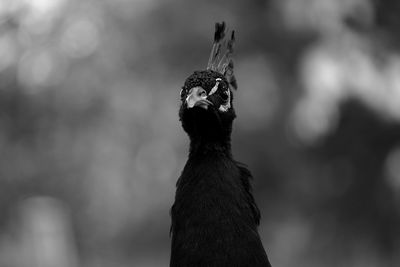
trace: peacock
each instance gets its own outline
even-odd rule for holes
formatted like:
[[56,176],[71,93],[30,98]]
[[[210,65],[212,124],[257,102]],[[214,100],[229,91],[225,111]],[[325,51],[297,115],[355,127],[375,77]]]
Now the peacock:
[[206,70],[195,71],[187,78],[180,93],[180,101],[179,118],[183,128],[190,140],[189,157],[177,182],[175,200],[171,210],[171,246],[170,267],[264,267],[271,266],[258,232],[258,228],[260,221],[260,212],[253,197],[251,184],[252,176],[246,166],[233,159],[231,148],[231,141],[232,123],[236,116],[232,101],[233,97],[233,90],[237,90],[237,83],[233,72],[234,66],[232,57],[235,40],[235,31],[227,32],[225,22],[215,24],[214,41]]

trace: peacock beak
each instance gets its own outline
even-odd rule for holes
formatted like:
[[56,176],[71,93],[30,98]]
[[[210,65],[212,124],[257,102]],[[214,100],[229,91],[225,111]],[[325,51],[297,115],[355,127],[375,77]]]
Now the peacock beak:
[[196,106],[198,106],[207,110],[209,105],[213,105],[211,101],[207,100],[207,94],[205,90],[201,87],[195,87],[191,89],[190,89],[185,101],[186,101],[187,108],[192,108]]

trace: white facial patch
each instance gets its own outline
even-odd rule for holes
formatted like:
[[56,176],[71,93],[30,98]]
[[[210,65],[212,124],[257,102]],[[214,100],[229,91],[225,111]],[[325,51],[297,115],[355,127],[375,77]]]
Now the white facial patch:
[[216,80],[216,84],[214,86],[210,91],[208,95],[209,95],[209,96],[213,94],[217,91],[220,81],[222,81],[222,80],[221,78],[217,78]]
[[[230,90],[228,89],[227,93],[228,97],[227,102],[225,105],[220,105],[219,109],[221,112],[225,112],[231,107],[230,102]],[[209,96],[215,93],[218,89],[219,84],[222,80],[221,78],[217,78],[216,80],[216,84],[214,86],[210,91],[208,95]]]

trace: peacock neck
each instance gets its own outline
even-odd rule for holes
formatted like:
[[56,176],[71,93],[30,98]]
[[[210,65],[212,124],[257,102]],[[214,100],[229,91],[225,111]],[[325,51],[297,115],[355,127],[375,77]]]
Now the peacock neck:
[[226,157],[228,158],[232,158],[231,147],[230,137],[219,140],[217,139],[211,140],[207,138],[192,138],[190,144],[189,155],[189,159],[213,155]]

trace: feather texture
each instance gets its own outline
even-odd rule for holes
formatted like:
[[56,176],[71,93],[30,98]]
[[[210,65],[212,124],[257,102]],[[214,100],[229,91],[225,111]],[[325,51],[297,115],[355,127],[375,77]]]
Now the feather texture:
[[216,22],[215,26],[214,43],[213,44],[208,63],[207,68],[211,70],[215,70],[215,62],[218,58],[220,53],[221,45],[221,41],[224,39],[226,26],[225,22],[220,23]]
[[[170,267],[271,267],[257,228],[260,222],[260,212],[253,197],[251,184],[252,176],[246,166],[234,160],[231,151],[231,139],[232,125],[236,115],[232,103],[231,88],[236,89],[237,85],[234,73],[234,65],[232,57],[236,34],[232,30],[229,41],[225,40],[226,24],[222,22],[215,25],[214,41],[208,64],[207,70],[196,71],[186,79],[180,95],[181,101],[179,116],[183,128],[190,138],[189,156],[184,168],[177,182],[175,200],[171,210],[171,248]],[[207,94],[203,95],[211,104],[206,108],[199,106],[188,106],[186,96],[196,94],[194,89],[200,87]]]
[[212,48],[207,66],[207,70],[210,70],[218,72],[224,75],[227,79],[230,85],[233,89],[237,89],[237,85],[236,80],[234,76],[233,69],[233,60],[232,56],[234,51],[235,37],[235,31],[231,31],[230,39],[227,42],[225,38],[226,34],[226,25],[224,21],[220,23],[216,23],[215,26],[214,40]]

